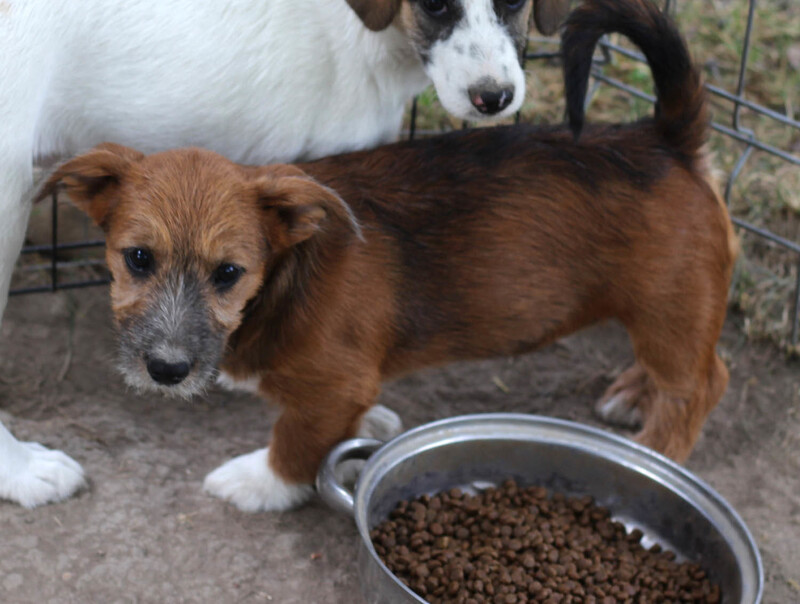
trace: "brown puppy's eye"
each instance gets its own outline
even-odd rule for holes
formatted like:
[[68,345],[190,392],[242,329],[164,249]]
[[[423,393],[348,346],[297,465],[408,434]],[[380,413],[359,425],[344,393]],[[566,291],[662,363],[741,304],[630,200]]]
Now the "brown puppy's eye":
[[154,268],[154,259],[151,253],[146,248],[127,248],[123,253],[127,266],[135,276],[146,276],[152,273]]
[[212,276],[212,280],[214,285],[218,291],[225,291],[234,285],[245,271],[243,268],[233,264],[227,263],[223,263],[217,267]]
[[525,4],[526,0],[501,0],[504,5],[510,10],[514,11],[519,9]]
[[447,4],[446,0],[422,0],[421,4],[424,10],[430,15],[436,17],[443,16],[447,11]]

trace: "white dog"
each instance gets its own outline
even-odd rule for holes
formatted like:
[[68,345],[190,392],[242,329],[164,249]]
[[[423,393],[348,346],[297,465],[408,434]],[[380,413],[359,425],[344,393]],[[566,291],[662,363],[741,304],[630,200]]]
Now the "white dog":
[[[519,62],[532,9],[539,29],[551,34],[566,11],[567,0],[512,0],[149,0],[0,0],[0,318],[5,308],[12,269],[23,240],[30,208],[26,193],[32,186],[32,164],[39,159],[71,155],[108,139],[149,153],[175,146],[201,146],[220,152],[236,162],[260,164],[311,158],[385,143],[398,135],[406,102],[432,81],[446,110],[461,118],[504,117],[518,110],[524,97],[524,75]],[[0,423],[0,496],[30,507],[69,496],[84,483],[81,466],[60,451],[50,451],[36,443],[20,443]]]

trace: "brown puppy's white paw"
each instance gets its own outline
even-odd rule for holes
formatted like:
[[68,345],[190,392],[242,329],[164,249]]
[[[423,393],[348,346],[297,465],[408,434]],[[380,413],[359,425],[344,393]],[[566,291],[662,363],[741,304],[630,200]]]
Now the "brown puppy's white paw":
[[[356,436],[363,438],[372,438],[383,441],[388,441],[392,439],[403,431],[402,421],[397,413],[382,405],[374,405],[363,416]],[[365,460],[346,460],[339,465],[336,471],[338,480],[343,484],[354,485],[365,463]]]
[[653,394],[652,385],[647,373],[640,364],[636,363],[620,374],[614,382],[609,386],[601,399],[596,403],[595,410],[598,416],[609,424],[630,428],[640,427],[643,423],[645,411]]
[[268,465],[268,447],[232,459],[207,475],[204,481],[203,490],[216,497],[228,501],[244,512],[273,511],[284,511],[298,506],[308,500],[313,492],[312,486],[305,484],[290,484],[278,476]]
[[637,394],[631,390],[623,390],[612,395],[604,397],[595,404],[595,410],[598,416],[604,421],[610,424],[630,428],[641,427],[643,419],[641,411],[636,403],[637,401]]
[[362,418],[360,427],[357,433],[357,437],[368,438],[373,438],[384,441],[390,440],[399,434],[403,431],[402,421],[397,413],[382,405],[375,405],[366,412]]

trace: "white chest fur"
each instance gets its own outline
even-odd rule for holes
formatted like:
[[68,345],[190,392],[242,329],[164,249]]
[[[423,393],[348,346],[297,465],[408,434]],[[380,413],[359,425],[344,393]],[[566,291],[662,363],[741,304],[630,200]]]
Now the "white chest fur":
[[259,394],[260,377],[254,376],[243,379],[236,379],[226,372],[220,372],[216,381],[218,385],[228,390],[233,391],[249,392]]

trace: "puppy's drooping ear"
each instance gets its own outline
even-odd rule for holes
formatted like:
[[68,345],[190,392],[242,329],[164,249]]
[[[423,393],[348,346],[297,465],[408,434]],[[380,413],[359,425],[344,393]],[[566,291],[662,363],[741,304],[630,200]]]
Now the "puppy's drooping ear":
[[565,19],[569,12],[570,6],[570,0],[534,0],[534,20],[537,28],[543,35],[551,35],[556,32]]
[[389,27],[400,9],[403,0],[347,0],[347,2],[355,12],[367,28],[373,31],[381,31]]
[[265,213],[266,228],[270,243],[274,250],[282,251],[300,243],[322,232],[338,232],[347,242],[353,237],[361,238],[360,226],[346,203],[335,191],[316,182],[299,169],[291,166],[271,166],[269,174],[261,176],[255,180],[256,194]]
[[66,191],[71,201],[80,209],[89,215],[98,226],[104,227],[113,204],[119,185],[132,164],[145,156],[141,153],[126,147],[110,143],[104,143],[83,154],[65,162],[54,170],[34,196],[34,201],[38,201],[61,188]]

